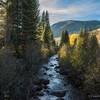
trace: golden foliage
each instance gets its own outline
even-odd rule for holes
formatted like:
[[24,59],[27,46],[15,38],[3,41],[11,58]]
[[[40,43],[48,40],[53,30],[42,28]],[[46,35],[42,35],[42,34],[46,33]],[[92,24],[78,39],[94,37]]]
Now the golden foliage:
[[62,59],[69,59],[70,54],[69,51],[69,46],[67,45],[63,45],[60,49],[58,53],[61,60]]
[[80,34],[76,34],[74,33],[70,35],[70,45],[73,46],[76,39],[78,39],[79,35]]

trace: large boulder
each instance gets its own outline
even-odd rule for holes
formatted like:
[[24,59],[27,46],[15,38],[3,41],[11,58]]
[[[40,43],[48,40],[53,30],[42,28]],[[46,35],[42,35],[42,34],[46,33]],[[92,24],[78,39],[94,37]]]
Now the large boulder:
[[66,91],[64,90],[56,90],[52,92],[51,91],[51,95],[53,95],[57,97],[64,97],[66,93]]
[[45,85],[49,84],[49,80],[47,79],[42,79],[42,78],[38,81],[40,81],[40,83]]

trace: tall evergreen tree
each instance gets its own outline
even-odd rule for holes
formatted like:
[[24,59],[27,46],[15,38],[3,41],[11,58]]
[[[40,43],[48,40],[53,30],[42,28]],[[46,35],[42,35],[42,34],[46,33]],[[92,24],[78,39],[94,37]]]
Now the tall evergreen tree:
[[[21,42],[21,47],[23,52],[25,52],[27,47],[28,46],[33,43],[36,42],[38,42],[39,37],[38,30],[39,16],[39,3],[38,2],[40,1],[36,0],[25,0],[27,1],[23,1],[22,6],[22,34],[20,35],[21,39],[20,38]],[[28,47],[28,49],[31,48],[33,47]]]
[[99,48],[97,39],[95,35],[92,35],[89,40],[89,46],[88,50],[89,54],[88,53],[89,59],[89,66],[91,67],[92,64],[97,64],[97,53]]
[[49,46],[53,45],[54,41],[53,34],[50,26],[49,19],[49,15],[48,11],[46,11],[45,18],[45,23],[46,27],[45,25],[45,31],[43,37],[44,45],[45,43],[47,47],[51,47]]
[[6,37],[7,43],[9,42],[15,46],[16,53],[18,53],[18,56],[20,51],[23,53],[25,52],[25,50],[27,43],[29,43],[30,40],[31,42],[39,39],[37,38],[39,37],[37,33],[37,30],[39,18],[38,15],[39,17],[39,13],[38,6],[39,8],[38,0],[28,0],[24,1],[24,0],[23,1],[17,0],[8,0],[7,5],[8,3],[7,10],[7,30]]
[[66,70],[66,66],[70,66],[71,65],[70,62],[70,45],[69,36],[67,30],[62,32],[62,34],[60,44],[59,54],[61,69],[60,67],[61,71],[65,71]]
[[25,33],[28,37],[28,39],[37,40],[38,36],[37,38],[37,31],[39,19],[39,8],[38,10],[39,7],[38,0],[25,0],[27,1],[23,1],[22,8],[23,8],[22,11],[22,30],[24,35]]
[[60,44],[61,47],[63,44],[68,44],[70,42],[69,39],[68,31],[63,31],[62,34]]
[[41,15],[40,20],[38,28],[38,34],[40,35],[40,39],[42,43],[43,41],[43,37],[45,30],[46,23],[45,20],[45,11],[43,11],[42,16]]
[[45,17],[46,15],[44,10],[42,14],[41,22],[43,26],[43,29],[45,29],[45,28],[46,24],[45,26],[46,22],[44,21],[46,21]]
[[75,69],[77,69],[77,71],[80,71],[82,73],[86,72],[86,71],[88,67],[89,56],[88,53],[88,40],[89,38],[88,33],[85,29],[83,32],[82,30],[79,36],[76,48],[73,50],[72,61],[72,63]]
[[46,13],[45,17],[46,23],[47,24],[45,25],[50,26],[49,19],[49,14],[47,10]]
[[18,48],[19,50],[20,40],[20,35],[22,32],[22,1],[18,0],[7,0],[7,4],[6,8],[7,12],[7,22],[6,37],[6,44],[8,44],[9,46],[9,44],[14,46],[17,56],[18,54],[19,56],[19,52]]
[[38,28],[39,39],[42,43],[43,42],[43,38],[44,30],[42,21],[40,21]]

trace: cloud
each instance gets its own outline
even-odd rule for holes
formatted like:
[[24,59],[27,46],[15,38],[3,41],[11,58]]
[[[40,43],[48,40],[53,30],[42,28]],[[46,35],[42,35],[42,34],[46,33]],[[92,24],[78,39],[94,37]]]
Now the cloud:
[[51,6],[55,5],[55,3],[59,0],[39,0],[40,4],[40,8],[53,7]]
[[[66,4],[66,6],[62,6],[65,5],[64,2],[65,4],[64,0],[62,0],[62,2],[63,3],[59,3],[59,1],[61,2],[60,0],[40,0],[41,7],[40,5],[41,11],[46,10],[48,10],[50,14],[50,17],[51,23],[55,23],[54,22],[62,20],[66,18],[67,21],[67,17],[69,19],[76,19],[81,18],[95,14],[98,15],[100,15],[100,9],[99,11],[100,3],[100,2],[93,2],[96,0],[90,0],[92,1],[88,0],[90,1],[84,0],[80,0],[80,2],[70,2],[70,4]],[[60,4],[61,6],[61,7],[59,6]],[[56,20],[53,20],[54,19]]]
[[54,0],[44,0],[39,0],[40,4],[48,5],[48,4],[52,3],[52,1],[54,2]]
[[57,14],[62,14],[73,15],[83,13],[90,13],[88,12],[93,11],[97,9],[97,5],[90,4],[92,5],[87,5],[83,4],[85,5],[77,5],[79,6],[75,5],[69,6],[65,8],[61,8],[49,7],[44,7],[44,9],[46,9],[50,12],[48,13]]

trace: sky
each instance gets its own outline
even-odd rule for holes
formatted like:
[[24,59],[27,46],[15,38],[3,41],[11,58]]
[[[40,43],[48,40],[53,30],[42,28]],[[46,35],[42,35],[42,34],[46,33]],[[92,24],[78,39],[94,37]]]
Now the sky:
[[50,23],[53,24],[60,21],[71,20],[100,20],[100,0],[39,0],[40,2],[40,12],[42,13],[43,10],[48,10],[48,11],[50,15]]

